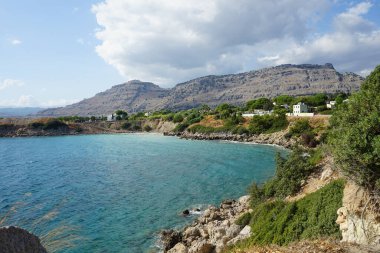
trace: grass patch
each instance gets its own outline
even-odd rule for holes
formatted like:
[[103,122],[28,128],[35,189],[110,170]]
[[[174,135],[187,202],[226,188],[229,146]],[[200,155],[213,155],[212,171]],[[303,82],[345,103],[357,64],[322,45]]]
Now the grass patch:
[[[304,198],[295,202],[289,203],[280,200],[269,202],[265,202],[255,207],[251,215],[250,223],[252,230],[252,236],[234,248],[245,248],[254,245],[267,245],[271,244],[286,245],[291,242],[306,239],[314,239],[324,237],[340,238],[339,226],[335,223],[336,217],[336,211],[342,204],[343,190],[345,182],[342,180],[336,180],[317,191],[308,195]],[[240,219],[244,221],[246,217]]]

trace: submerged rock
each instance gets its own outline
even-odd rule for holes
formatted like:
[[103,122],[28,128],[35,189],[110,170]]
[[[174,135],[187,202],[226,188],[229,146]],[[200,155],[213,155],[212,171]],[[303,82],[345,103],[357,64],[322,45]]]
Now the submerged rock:
[[5,253],[9,252],[16,253],[47,253],[46,249],[42,245],[39,238],[36,236],[21,228],[11,226],[9,227],[4,227],[0,228],[0,251]]
[[188,216],[190,213],[191,212],[187,209],[183,211],[182,214],[184,216]]

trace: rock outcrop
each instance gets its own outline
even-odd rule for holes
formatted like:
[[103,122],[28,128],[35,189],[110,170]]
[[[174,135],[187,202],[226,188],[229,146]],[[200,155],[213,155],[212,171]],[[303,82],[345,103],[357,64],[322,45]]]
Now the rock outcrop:
[[11,226],[9,227],[4,227],[0,228],[0,252],[8,253],[12,252],[13,253],[47,253],[46,249],[42,245],[38,237],[21,228]]
[[164,133],[166,135],[176,135],[180,137],[185,139],[204,140],[224,140],[229,141],[248,142],[260,144],[269,144],[276,145],[288,148],[295,144],[296,140],[287,138],[285,136],[288,131],[284,130],[273,133],[269,134],[262,134],[250,136],[244,135],[235,134],[227,133],[210,133],[206,134],[200,133],[193,133],[186,131],[177,134],[168,132]]
[[215,106],[221,103],[228,103],[236,105],[240,105],[249,100],[260,97],[273,97],[284,94],[297,96],[319,93],[334,93],[341,92],[350,93],[359,89],[360,85],[364,79],[360,76],[353,73],[338,73],[331,64],[319,65],[306,64],[300,65],[287,64],[269,68],[237,74],[217,76],[207,76],[198,78],[179,84],[170,89],[164,89],[152,83],[133,80],[126,83],[114,86],[110,89],[97,94],[93,97],[65,107],[44,110],[37,116],[90,115],[106,115],[120,108],[129,112],[152,111],[163,109],[172,109],[176,110],[192,108],[204,104]]
[[378,203],[376,204],[368,192],[354,183],[349,181],[345,186],[343,200],[343,207],[339,208],[337,212],[338,216],[336,222],[340,225],[340,229],[342,234],[342,242],[355,243],[365,245],[372,245],[378,247],[380,253],[380,215]]
[[250,236],[251,233],[250,226],[242,226],[235,224],[235,221],[243,214],[250,211],[249,208],[249,196],[243,196],[236,201],[234,200],[224,200],[219,207],[212,206],[206,209],[200,217],[189,226],[186,227],[180,231],[163,231],[161,237],[164,251],[172,253],[176,252],[191,253],[204,253],[221,252],[228,245],[233,244]]

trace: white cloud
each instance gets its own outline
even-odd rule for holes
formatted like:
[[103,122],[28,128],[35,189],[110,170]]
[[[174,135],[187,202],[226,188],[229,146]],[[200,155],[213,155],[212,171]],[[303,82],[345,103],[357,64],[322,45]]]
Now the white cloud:
[[18,45],[22,44],[22,41],[18,39],[13,39],[12,41],[11,39],[11,44],[14,45]]
[[162,0],[158,1],[112,0],[106,0],[92,7],[101,30],[96,31],[96,36],[102,43],[96,47],[96,52],[108,63],[115,67],[125,78],[147,80],[166,85],[200,75],[241,71],[254,68],[256,61],[256,57],[268,57],[256,49],[260,43],[291,38],[298,41],[306,38],[309,33],[309,26],[318,20],[318,13],[322,12],[328,7],[328,0],[285,0],[281,1],[269,0],[265,1],[251,0],[232,1],[228,0],[212,0],[206,1],[200,0],[184,1]]
[[24,85],[24,82],[20,80],[12,79],[5,79],[0,82],[0,91],[13,87],[19,87]]
[[75,103],[79,101],[79,99],[54,99],[43,101],[37,100],[34,96],[30,95],[22,95],[15,99],[10,99],[0,100],[0,107],[44,107],[48,108],[65,106],[71,104]]
[[[372,4],[368,2],[362,2],[337,15],[334,20],[334,29],[329,33],[318,35],[310,40],[299,41],[295,40],[284,41],[283,43],[287,45],[287,49],[280,51],[268,47],[263,50],[267,54],[257,60],[267,60],[263,63],[270,65],[274,65],[286,63],[322,63],[329,62],[333,63],[336,68],[342,71],[353,71],[357,73],[365,75],[368,70],[372,70],[379,63],[380,55],[380,28],[365,18],[365,14],[370,10]],[[279,57],[271,59],[266,57],[277,53]]]

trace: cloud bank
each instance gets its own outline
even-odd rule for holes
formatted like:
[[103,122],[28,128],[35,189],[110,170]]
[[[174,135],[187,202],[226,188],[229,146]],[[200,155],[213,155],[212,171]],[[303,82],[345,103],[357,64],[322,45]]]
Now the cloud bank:
[[141,1],[127,0],[106,0],[93,6],[92,10],[101,29],[97,29],[96,36],[100,41],[96,51],[106,62],[113,66],[127,79],[137,79],[155,82],[163,86],[167,86],[202,75],[231,73],[285,63],[319,63],[332,62],[340,70],[364,73],[375,66],[374,60],[380,57],[380,28],[364,17],[373,6],[370,2],[363,2],[349,8],[341,13],[337,13],[333,19],[330,31],[322,34],[316,32],[319,23],[332,5],[328,0],[292,0],[274,1],[247,0],[233,1],[228,0],[190,1],[154,0]]

